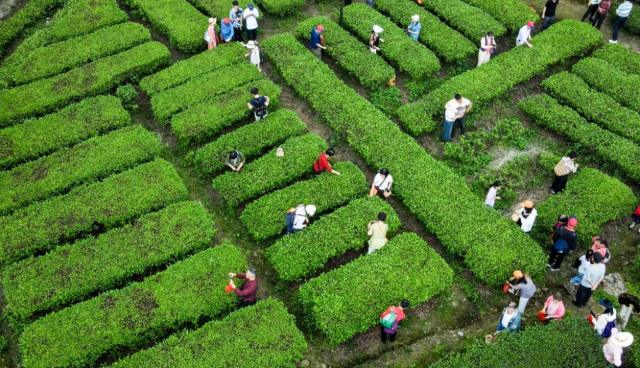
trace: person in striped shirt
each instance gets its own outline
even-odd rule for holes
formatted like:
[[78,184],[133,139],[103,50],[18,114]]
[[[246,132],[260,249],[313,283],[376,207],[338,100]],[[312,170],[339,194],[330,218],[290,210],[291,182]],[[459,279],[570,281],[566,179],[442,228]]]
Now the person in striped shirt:
[[630,1],[626,0],[621,4],[620,4],[616,10],[617,17],[614,24],[613,37],[608,41],[611,43],[617,44],[618,34],[620,29],[626,22],[631,12],[633,6]]

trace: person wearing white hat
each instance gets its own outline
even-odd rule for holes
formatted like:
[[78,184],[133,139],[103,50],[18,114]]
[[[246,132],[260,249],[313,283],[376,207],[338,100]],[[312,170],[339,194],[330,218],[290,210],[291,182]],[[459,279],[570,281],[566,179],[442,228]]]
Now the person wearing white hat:
[[622,356],[623,348],[629,346],[633,343],[634,339],[633,334],[626,332],[618,332],[617,328],[612,328],[612,337],[609,338],[607,342],[603,347],[603,352],[606,360],[611,364],[619,368],[622,364]]
[[246,47],[248,49],[248,53],[244,55],[246,56],[244,57],[249,57],[249,60],[251,64],[255,65],[260,72],[261,72],[260,63],[260,51],[255,42],[251,40],[247,42]]
[[306,227],[309,222],[309,217],[313,217],[316,211],[316,206],[312,205],[307,205],[299,204],[293,212],[293,227],[292,225],[293,231],[291,232],[296,232],[301,230]]
[[381,38],[380,38],[379,34],[383,32],[383,28],[377,25],[374,25],[373,28],[370,38],[369,43],[369,47],[371,52],[375,54],[378,51],[380,51],[379,44],[380,43],[385,41]]
[[413,15],[412,17],[412,21],[409,26],[408,25],[407,31],[410,37],[412,37],[414,40],[418,41],[419,36],[421,29],[421,25],[419,21],[419,15]]
[[204,39],[207,43],[209,51],[217,46],[217,37],[215,29],[217,19],[215,18],[209,18],[209,26],[204,36]]

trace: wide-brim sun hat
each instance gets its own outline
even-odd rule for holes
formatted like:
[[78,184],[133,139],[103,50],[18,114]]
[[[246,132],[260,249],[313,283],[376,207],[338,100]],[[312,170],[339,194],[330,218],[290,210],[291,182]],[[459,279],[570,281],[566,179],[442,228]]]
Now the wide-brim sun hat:
[[256,46],[254,41],[253,40],[249,40],[246,45],[246,47],[251,48],[255,48]]
[[609,339],[609,342],[614,345],[620,347],[626,347],[630,346],[633,342],[634,338],[632,334],[628,332],[619,332]]
[[373,27],[373,31],[378,34],[383,32],[384,31],[383,28],[377,25],[374,25]]
[[305,212],[310,216],[314,216],[314,215],[316,211],[316,206],[314,205],[306,205],[305,208]]
[[521,203],[521,206],[525,208],[533,208],[533,206],[534,206],[532,201],[528,200],[524,201],[526,202]]
[[412,18],[412,20],[415,22],[419,21],[419,15],[415,14],[417,15],[413,15]]

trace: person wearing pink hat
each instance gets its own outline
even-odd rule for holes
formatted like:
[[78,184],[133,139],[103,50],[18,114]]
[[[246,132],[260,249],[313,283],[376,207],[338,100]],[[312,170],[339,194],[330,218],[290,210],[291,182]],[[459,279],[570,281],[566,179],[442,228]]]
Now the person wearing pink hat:
[[323,45],[321,33],[324,33],[324,25],[319,25],[311,29],[310,42],[310,47],[314,55],[320,59],[322,58],[322,50],[327,48]]
[[528,47],[532,48],[532,44],[528,41],[531,40],[531,32],[534,28],[535,24],[533,21],[530,21],[520,29],[518,35],[516,39],[516,46],[519,46],[527,43]]
[[559,271],[563,260],[566,255],[567,254],[575,249],[577,241],[577,235],[575,228],[579,222],[574,218],[569,218],[567,225],[557,228],[551,238],[552,247],[547,266],[550,267],[553,272]]
[[603,346],[603,350],[604,356],[607,362],[619,368],[622,364],[621,356],[622,358],[623,348],[630,346],[633,342],[634,338],[632,334],[628,332],[619,332],[617,328],[612,328],[612,336],[608,339],[607,343]]

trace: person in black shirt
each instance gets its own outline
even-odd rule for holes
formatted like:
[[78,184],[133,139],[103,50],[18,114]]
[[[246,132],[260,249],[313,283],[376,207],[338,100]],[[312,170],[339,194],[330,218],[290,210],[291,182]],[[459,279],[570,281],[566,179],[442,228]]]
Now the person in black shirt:
[[[577,225],[577,220],[574,218],[570,218],[566,226],[557,227],[551,239],[552,247],[547,266],[551,268],[551,271],[559,271],[562,262],[565,256],[576,248],[577,240],[577,235],[575,228]],[[554,245],[561,238],[565,240],[568,246],[568,252],[562,252],[557,251]]]
[[551,26],[554,20],[556,13],[556,8],[559,2],[559,0],[547,0],[547,1],[544,8],[542,12],[543,23],[542,30],[543,31]]
[[253,99],[248,103],[249,110],[254,110],[254,115],[256,121],[260,120],[264,118],[268,115],[267,107],[270,101],[268,96],[260,96],[258,88],[251,88],[251,94],[253,95]]

